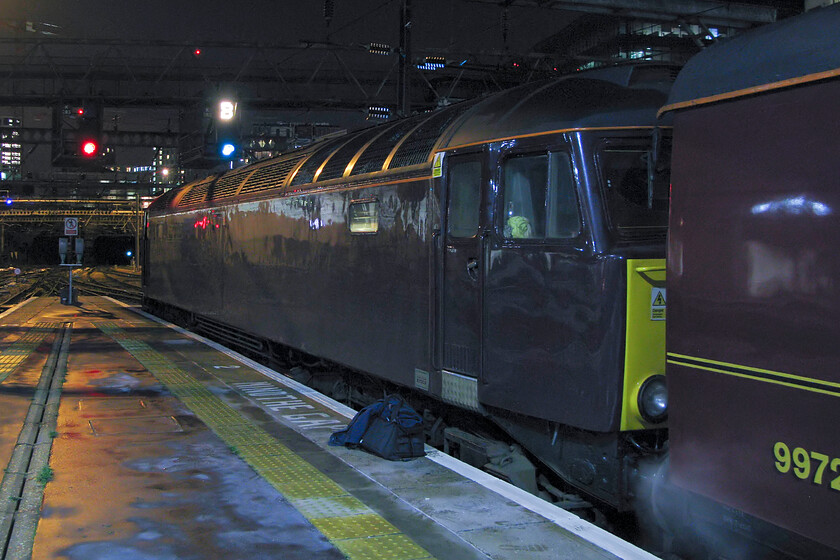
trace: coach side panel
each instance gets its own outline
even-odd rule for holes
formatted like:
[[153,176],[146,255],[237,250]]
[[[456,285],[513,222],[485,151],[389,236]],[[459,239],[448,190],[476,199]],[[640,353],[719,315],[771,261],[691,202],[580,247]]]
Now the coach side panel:
[[840,443],[833,429],[840,421],[840,284],[840,194],[838,116],[839,81],[834,81],[692,109],[676,114],[668,278],[668,380],[672,412],[670,418],[673,478],[680,485],[840,549],[835,520],[840,512]]

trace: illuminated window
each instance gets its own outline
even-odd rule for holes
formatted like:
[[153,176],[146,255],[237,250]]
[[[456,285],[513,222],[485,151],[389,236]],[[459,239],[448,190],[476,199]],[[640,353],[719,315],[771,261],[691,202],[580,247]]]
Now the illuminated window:
[[378,231],[379,219],[379,202],[376,200],[367,200],[365,201],[357,201],[351,202],[349,209],[349,225],[351,233],[375,233]]

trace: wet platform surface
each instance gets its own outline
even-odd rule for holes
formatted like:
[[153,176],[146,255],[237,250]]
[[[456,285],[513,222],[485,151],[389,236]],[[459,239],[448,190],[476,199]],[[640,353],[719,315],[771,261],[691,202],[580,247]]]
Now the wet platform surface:
[[264,367],[190,333],[168,326],[108,298],[82,297],[79,306],[62,306],[56,298],[36,298],[0,316],[0,463],[5,467],[0,493],[0,536],[3,558],[130,559],[168,559],[241,558],[399,560],[427,559],[575,559],[654,558],[562,510],[431,449],[426,458],[392,463],[361,451],[327,446],[328,435],[346,424],[354,411]]

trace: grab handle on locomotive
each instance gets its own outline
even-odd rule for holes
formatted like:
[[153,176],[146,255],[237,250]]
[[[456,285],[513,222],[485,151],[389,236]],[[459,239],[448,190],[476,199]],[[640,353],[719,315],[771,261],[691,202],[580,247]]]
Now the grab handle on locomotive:
[[478,275],[477,271],[479,266],[477,259],[471,257],[467,262],[466,269],[468,274],[472,280],[478,280]]

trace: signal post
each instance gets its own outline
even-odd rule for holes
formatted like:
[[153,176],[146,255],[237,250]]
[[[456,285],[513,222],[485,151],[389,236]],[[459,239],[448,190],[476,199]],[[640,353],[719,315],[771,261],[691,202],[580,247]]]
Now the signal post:
[[[61,290],[60,295],[62,305],[78,305],[77,295],[73,288],[73,267],[80,267],[82,263],[82,259],[84,251],[84,239],[78,237],[79,231],[79,227],[78,218],[70,217],[64,219],[64,235],[69,237],[63,237],[59,239],[59,252],[61,259],[61,266],[69,267],[69,278],[68,287]],[[73,254],[75,254],[75,263],[70,262]]]

